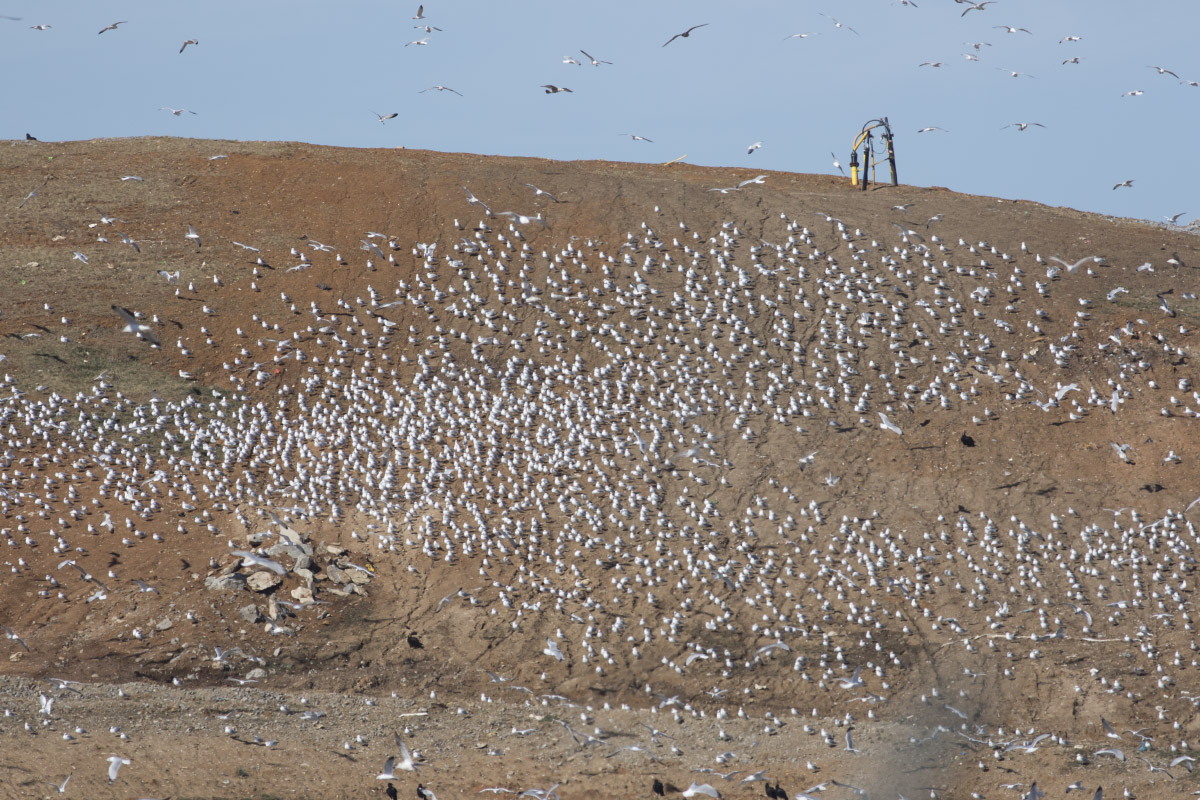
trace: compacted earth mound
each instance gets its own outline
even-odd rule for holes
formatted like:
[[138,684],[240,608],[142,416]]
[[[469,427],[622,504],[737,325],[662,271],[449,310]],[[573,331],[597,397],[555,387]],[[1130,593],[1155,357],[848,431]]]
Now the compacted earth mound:
[[298,144],[139,139],[5,145],[0,216],[0,630],[1,780],[12,797],[362,797],[426,789],[443,798],[510,792],[538,798],[673,795],[858,797],[1056,796],[1073,787],[1143,797],[1190,796],[1198,663],[1193,620],[1200,453],[1196,431],[1197,238],[1181,229],[911,185],[858,191],[841,178],[721,169],[324,148]]

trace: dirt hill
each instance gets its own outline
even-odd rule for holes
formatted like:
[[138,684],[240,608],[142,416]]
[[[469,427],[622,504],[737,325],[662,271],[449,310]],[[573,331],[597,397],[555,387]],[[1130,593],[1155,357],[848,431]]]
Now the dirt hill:
[[[1191,794],[1190,741],[1195,740],[1194,503],[1200,493],[1195,356],[1197,237],[1182,229],[912,185],[859,191],[840,178],[720,169],[323,148],[299,144],[140,139],[5,145],[0,216],[0,508],[6,576],[0,582],[6,767],[12,797],[50,796],[69,773],[66,793],[82,797],[357,797],[382,792],[376,777],[400,736],[428,765],[394,780],[409,797],[419,780],[445,800],[497,786],[576,797],[650,796],[654,776],[683,790],[694,780],[734,797],[764,794],[757,770],[792,795],[894,797],[1025,796],[1033,784],[1055,797],[1074,782],[1149,798]],[[110,786],[106,757],[130,758]]]

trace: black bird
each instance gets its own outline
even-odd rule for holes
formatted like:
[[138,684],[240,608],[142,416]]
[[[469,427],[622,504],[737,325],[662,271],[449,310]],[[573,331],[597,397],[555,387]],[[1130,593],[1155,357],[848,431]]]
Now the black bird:
[[391,800],[397,800],[398,796],[397,790],[392,783],[389,782],[386,787],[385,791],[385,795]]
[[692,31],[696,30],[697,28],[706,26],[708,23],[697,25],[695,25],[683,32],[675,35],[661,46],[665,47],[678,38],[688,38]]
[[25,137],[26,141],[38,141],[38,139],[30,134],[26,132]]
[[765,784],[768,796],[774,800],[788,800],[788,796],[785,790],[782,789],[777,782],[774,788],[772,789],[769,784]]
[[427,789],[420,784],[418,784],[417,790],[418,800],[437,800],[437,799],[433,792]]
[[960,440],[963,445],[967,447],[975,447],[975,441],[972,437],[965,433],[961,436]]
[[408,645],[414,649],[423,649],[423,644],[415,634],[409,633],[406,638]]
[[653,782],[652,788],[654,793],[660,796],[665,796],[665,789],[663,783],[659,779],[655,778]]

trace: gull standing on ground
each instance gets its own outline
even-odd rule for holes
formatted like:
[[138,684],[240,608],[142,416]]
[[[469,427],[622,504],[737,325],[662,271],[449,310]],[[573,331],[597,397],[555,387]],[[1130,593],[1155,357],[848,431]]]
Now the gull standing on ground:
[[705,27],[709,24],[706,23],[693,26],[681,33],[672,36],[662,47],[665,47],[678,38],[688,38],[693,31],[701,27]]

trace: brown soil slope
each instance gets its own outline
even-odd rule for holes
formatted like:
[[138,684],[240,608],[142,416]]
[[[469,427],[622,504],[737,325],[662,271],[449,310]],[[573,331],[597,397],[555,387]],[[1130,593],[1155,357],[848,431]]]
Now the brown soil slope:
[[[428,764],[396,781],[410,797],[418,780],[446,799],[497,786],[576,797],[650,795],[651,775],[679,787],[708,781],[725,796],[762,795],[758,770],[793,794],[827,780],[824,797],[919,795],[1013,797],[1003,784],[1060,792],[1074,782],[1153,797],[1192,791],[1188,742],[1195,739],[1192,502],[1200,492],[1195,361],[1197,238],[1182,230],[909,185],[861,192],[832,177],[711,169],[165,139],[5,144],[0,216],[0,525],[6,570],[0,584],[4,685],[5,782],[14,797],[50,796],[54,779],[78,797],[349,797],[381,792],[376,776],[400,735]],[[145,339],[127,331],[114,305],[139,315]],[[110,786],[105,757],[131,759]]]

